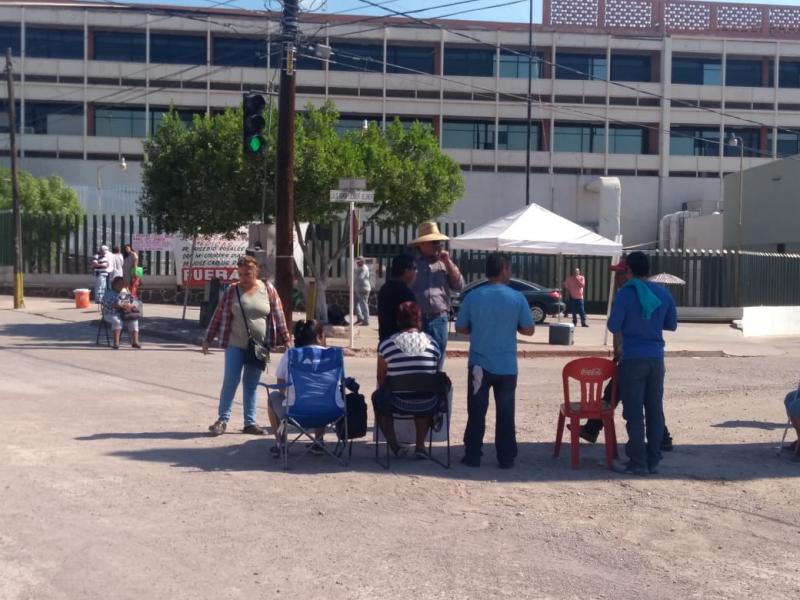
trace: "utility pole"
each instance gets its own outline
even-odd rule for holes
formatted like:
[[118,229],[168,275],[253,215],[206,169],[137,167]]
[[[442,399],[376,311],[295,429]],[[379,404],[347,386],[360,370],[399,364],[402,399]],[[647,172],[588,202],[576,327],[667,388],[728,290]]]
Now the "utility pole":
[[23,289],[23,276],[21,254],[21,213],[19,189],[19,181],[18,162],[16,142],[16,113],[13,77],[12,56],[12,50],[9,46],[7,50],[6,62],[6,70],[8,86],[8,105],[11,163],[11,177],[14,229],[13,239],[14,247],[14,309],[25,308]]
[[276,202],[276,240],[275,285],[285,310],[291,315],[293,304],[293,266],[294,198],[293,180],[294,176],[294,133],[296,77],[295,78],[296,56],[295,44],[298,28],[298,0],[284,0],[282,28],[282,58],[279,97],[279,114],[277,143]]
[[532,102],[531,97],[532,93],[533,45],[533,0],[529,0],[529,25],[528,48],[528,76],[527,99],[527,118],[526,141],[526,173],[525,196],[525,202],[526,206],[530,205],[530,187],[531,165],[531,158],[532,118]]

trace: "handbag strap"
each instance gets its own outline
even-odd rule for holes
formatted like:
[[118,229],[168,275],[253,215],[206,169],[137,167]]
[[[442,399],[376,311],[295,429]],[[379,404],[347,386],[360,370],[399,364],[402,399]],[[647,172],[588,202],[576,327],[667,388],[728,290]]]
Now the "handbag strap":
[[249,328],[248,319],[242,302],[241,293],[239,288],[239,284],[235,285],[239,304],[241,309],[246,330],[249,339],[252,339]]

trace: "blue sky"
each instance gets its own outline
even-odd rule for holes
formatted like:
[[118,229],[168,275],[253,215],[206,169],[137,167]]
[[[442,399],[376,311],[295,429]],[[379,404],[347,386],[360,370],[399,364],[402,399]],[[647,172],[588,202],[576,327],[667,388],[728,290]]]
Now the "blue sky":
[[[359,0],[301,0],[302,4],[317,8],[327,1],[329,13],[342,13],[350,15],[381,15],[394,16],[393,11],[401,12],[418,11],[412,15],[422,19],[439,18],[445,17],[464,20],[519,22],[527,22],[529,17],[529,7],[528,0],[522,0],[512,5],[513,0],[369,0],[376,4],[385,4],[385,9],[373,7]],[[203,7],[226,7],[248,9],[263,9],[266,3],[272,10],[280,10],[279,0],[160,0],[167,5]],[[800,0],[749,1],[748,4],[798,5]],[[534,0],[534,23],[541,23],[542,13],[542,0]],[[159,0],[116,0],[121,2],[153,4]],[[444,5],[460,2],[457,6],[442,7]],[[438,6],[443,8],[430,8]]]

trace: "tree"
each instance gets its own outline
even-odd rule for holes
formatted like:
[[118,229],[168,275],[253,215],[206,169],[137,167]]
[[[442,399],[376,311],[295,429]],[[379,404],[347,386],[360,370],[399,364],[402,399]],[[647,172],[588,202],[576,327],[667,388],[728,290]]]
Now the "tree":
[[[74,189],[66,185],[63,179],[57,175],[52,175],[48,177],[38,178],[27,172],[19,171],[20,202],[21,211],[26,214],[41,214],[45,213],[77,215],[83,214],[83,209],[78,199],[78,195]],[[13,204],[11,190],[11,170],[0,166],[0,210],[10,210]]]
[[[165,115],[159,128],[144,141],[143,183],[140,204],[143,213],[151,219],[158,228],[168,233],[179,232],[188,237],[203,235],[226,234],[253,220],[260,213],[266,164],[274,165],[274,152],[245,156],[242,150],[242,109],[228,109],[213,117],[196,115],[188,129],[181,121],[177,113],[172,109]],[[273,188],[273,169],[269,167],[267,181],[268,188]],[[271,199],[275,195],[268,192],[267,197]]]
[[[305,113],[297,116],[295,147],[295,220],[298,239],[317,284],[316,317],[326,319],[327,307],[325,297],[328,275],[332,266],[347,246],[350,234],[349,227],[345,227],[333,252],[328,255],[316,235],[316,226],[345,218],[344,205],[329,202],[329,191],[338,187],[338,179],[344,177],[365,177],[369,188],[376,197],[358,234],[373,223],[386,227],[405,226],[437,218],[449,211],[465,190],[459,165],[439,149],[439,144],[430,127],[416,122],[407,131],[397,117],[383,132],[374,121],[365,130],[347,133],[339,138],[334,129],[339,117],[333,103],[329,102],[318,109],[309,104]],[[298,224],[302,222],[310,222],[305,240]],[[318,264],[312,260],[312,247],[319,258]]]

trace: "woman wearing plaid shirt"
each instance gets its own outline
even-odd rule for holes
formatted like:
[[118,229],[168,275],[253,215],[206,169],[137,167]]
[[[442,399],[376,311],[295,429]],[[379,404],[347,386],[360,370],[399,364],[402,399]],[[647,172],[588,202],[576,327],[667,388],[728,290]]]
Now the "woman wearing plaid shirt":
[[215,437],[225,432],[236,392],[241,380],[243,388],[244,418],[244,434],[263,435],[267,432],[256,423],[257,399],[257,388],[262,372],[258,367],[244,364],[245,353],[248,343],[248,335],[244,320],[246,317],[250,335],[254,341],[269,347],[275,347],[276,333],[285,347],[290,347],[290,335],[287,328],[280,298],[272,285],[258,280],[258,264],[252,256],[241,256],[237,262],[239,283],[230,286],[223,296],[207,329],[202,348],[204,354],[208,354],[210,344],[218,335],[221,347],[225,349],[225,371],[220,397],[218,420],[208,428]]

